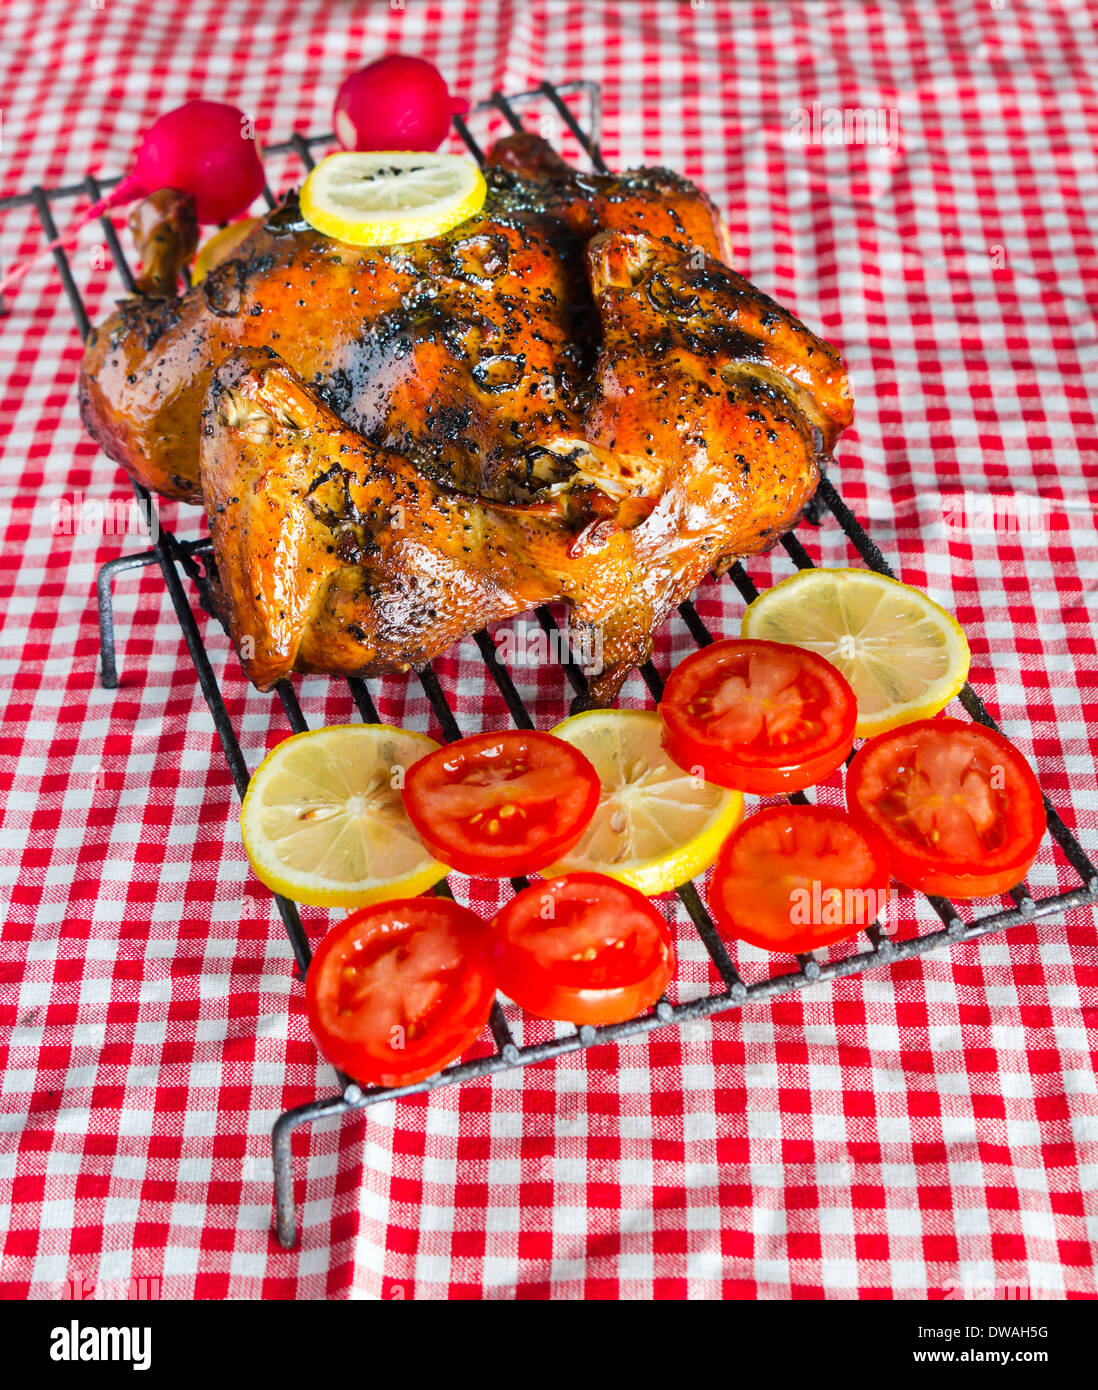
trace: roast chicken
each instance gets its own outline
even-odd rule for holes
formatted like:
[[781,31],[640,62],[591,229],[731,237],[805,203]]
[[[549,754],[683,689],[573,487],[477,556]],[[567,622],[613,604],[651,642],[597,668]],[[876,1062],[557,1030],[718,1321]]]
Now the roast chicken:
[[708,199],[690,183],[662,169],[599,177],[574,171],[534,136],[518,136],[494,147],[484,211],[443,238],[388,248],[352,248],[311,230],[290,197],[205,281],[182,296],[140,296],[125,302],[89,341],[81,376],[81,411],[92,434],[136,479],[166,495],[204,503],[213,541],[220,610],[251,680],[265,689],[293,670],[369,676],[420,665],[472,631],[545,602],[566,602],[572,627],[593,635],[589,698],[595,705],[612,702],[629,670],[646,659],[658,623],[711,571],[770,545],[796,522],[852,409],[843,365],[836,351],[731,269],[726,230]]

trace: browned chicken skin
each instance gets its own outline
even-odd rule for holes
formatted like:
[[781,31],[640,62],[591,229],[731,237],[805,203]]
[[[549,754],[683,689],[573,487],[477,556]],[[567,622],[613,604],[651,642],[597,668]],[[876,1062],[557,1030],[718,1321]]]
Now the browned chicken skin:
[[595,635],[590,702],[610,703],[630,669],[647,658],[657,624],[712,570],[771,544],[793,525],[818,484],[818,462],[852,418],[845,373],[836,351],[726,266],[727,232],[709,200],[692,185],[661,169],[611,176],[578,174],[533,135],[501,141],[491,153],[483,214],[437,240],[385,248],[353,248],[312,231],[289,199],[200,285],[181,297],[127,300],[90,340],[80,380],[83,418],[106,451],[143,483],[170,496],[205,501],[216,556],[221,610],[249,676],[264,689],[293,670],[369,676],[422,664],[466,634],[544,602],[565,601],[574,626]]
[[603,334],[586,415],[588,434],[571,480],[538,502],[508,506],[433,482],[402,453],[372,445],[346,426],[273,353],[238,351],[216,372],[203,417],[201,467],[226,616],[250,678],[265,688],[293,669],[366,676],[422,663],[471,631],[543,602],[566,601],[574,625],[598,633],[602,668],[592,671],[591,701],[611,702],[628,671],[647,657],[656,625],[724,557],[757,551],[791,526],[816,487],[818,443],[833,433],[843,409],[843,375],[835,357],[794,320],[720,263],[634,234],[604,233],[587,250],[588,275]]
[[[213,368],[238,346],[271,346],[351,426],[373,442],[396,448],[437,480],[507,501],[527,496],[567,471],[571,441],[581,433],[582,390],[593,363],[596,340],[583,259],[587,241],[601,230],[623,228],[719,256],[727,254],[723,225],[709,200],[689,183],[666,171],[644,170],[618,176],[581,175],[574,170],[535,183],[498,164],[487,169],[489,191],[482,214],[438,239],[382,249],[347,246],[310,229],[290,199],[249,236],[234,255],[181,298],[126,300],[90,337],[80,378],[81,417],[103,449],[141,483],[167,496],[199,502],[197,419]],[[492,153],[533,173],[545,159],[530,142],[512,138]]]

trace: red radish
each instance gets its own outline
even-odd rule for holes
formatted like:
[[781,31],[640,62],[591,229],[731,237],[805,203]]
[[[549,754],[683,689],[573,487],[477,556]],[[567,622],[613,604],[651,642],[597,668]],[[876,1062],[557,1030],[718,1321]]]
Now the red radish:
[[48,252],[71,243],[86,224],[106,212],[168,187],[193,194],[199,223],[222,223],[242,213],[262,190],[265,176],[251,122],[236,106],[196,99],[166,113],[153,123],[137,148],[131,172],[108,194],[92,205],[71,228],[29,259],[13,267],[0,283],[0,294],[23,277],[35,262]]
[[452,115],[468,110],[468,102],[451,97],[445,80],[433,65],[420,58],[396,54],[381,58],[349,75],[340,86],[334,106],[334,129],[343,149],[353,150],[433,151],[438,148],[448,131]]

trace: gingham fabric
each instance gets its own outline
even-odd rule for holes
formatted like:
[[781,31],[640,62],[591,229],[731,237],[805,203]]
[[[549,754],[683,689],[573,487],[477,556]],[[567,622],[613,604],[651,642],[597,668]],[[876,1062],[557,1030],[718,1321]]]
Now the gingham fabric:
[[[100,689],[93,581],[102,561],[148,544],[141,535],[95,534],[95,503],[129,497],[123,477],[82,432],[74,387],[81,342],[50,264],[28,277],[1,323],[4,925],[0,945],[0,1284],[14,1298],[145,1291],[167,1297],[885,1297],[1094,1296],[1098,1216],[1098,1098],[1094,1074],[1098,973],[1094,914],[1086,910],[681,1029],[395,1103],[298,1132],[294,1150],[303,1244],[286,1253],[271,1238],[270,1128],[281,1110],[335,1091],[334,1074],[313,1049],[283,927],[240,848],[237,798],[157,570],[134,571],[116,582],[121,687]],[[1096,845],[1094,601],[1098,564],[1094,519],[1098,149],[1094,13],[1086,0],[944,0],[938,4],[565,3],[561,0],[336,5],[323,0],[23,0],[3,6],[3,193],[121,172],[139,135],[160,112],[196,95],[240,103],[270,141],[329,128],[332,94],[345,71],[390,49],[428,56],[469,99],[582,76],[604,84],[606,157],[613,167],[660,161],[698,180],[728,214],[738,267],[842,347],[853,378],[858,422],[842,442],[834,477],[903,576],[958,613],[973,646],[972,680],[1092,854]],[[249,688],[221,630],[201,623],[250,766],[289,731],[277,703]],[[464,732],[509,722],[471,640],[436,662]],[[93,320],[107,312],[122,285],[93,226],[72,256]],[[383,719],[438,732],[417,680],[371,683]],[[568,695],[559,666],[514,671],[541,728],[561,718]],[[716,985],[698,940],[679,918],[679,999]],[[311,678],[298,687],[311,724],[351,717],[346,687]],[[712,583],[697,602],[713,631],[736,633],[742,604],[730,583]],[[32,212],[0,214],[2,264],[40,244]],[[1047,840],[1029,881],[1038,895],[1079,882]],[[835,522],[801,534],[820,563],[852,561]],[[663,671],[693,647],[677,618],[661,632],[655,660]],[[989,496],[1029,521],[1020,535],[980,514]],[[785,966],[745,947],[735,954],[749,981]],[[164,520],[184,536],[200,534],[195,510],[165,505]],[[456,877],[456,896],[488,913],[496,893]],[[937,924],[904,893],[900,935]],[[781,552],[750,567],[760,584],[790,571]],[[508,1012],[519,1040],[553,1032]],[[289,159],[271,170],[276,189],[301,178]],[[649,703],[636,676],[622,700]],[[305,914],[315,944],[328,918]]]

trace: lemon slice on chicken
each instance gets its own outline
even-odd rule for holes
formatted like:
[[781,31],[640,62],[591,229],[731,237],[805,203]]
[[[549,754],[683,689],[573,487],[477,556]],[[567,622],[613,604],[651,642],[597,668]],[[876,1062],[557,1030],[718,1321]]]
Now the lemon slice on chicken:
[[854,690],[858,705],[857,737],[868,737],[938,713],[960,690],[968,676],[970,656],[967,640],[956,619],[919,590],[876,572],[852,568],[811,568],[802,570],[761,594],[743,613],[741,636],[792,644],[818,653],[839,669]]
[[542,871],[543,877],[579,870],[600,872],[626,883],[649,896],[672,890],[694,878],[712,863],[725,839],[743,818],[743,794],[695,778],[671,761],[662,747],[662,724],[655,711],[592,710],[569,718],[550,732],[573,745],[593,763],[603,786],[594,817],[576,846],[551,868]]
[[317,230],[337,240],[360,246],[388,245],[422,240],[442,235],[479,212],[486,197],[486,183],[478,167],[469,160],[453,154],[345,151],[329,155],[310,172],[300,192],[301,215]]
[[241,809],[241,827],[244,846],[256,874],[268,888],[297,901],[318,906],[356,908],[382,900],[418,896],[443,878],[449,870],[426,849],[405,813],[401,792],[405,770],[440,745],[425,735],[385,725],[331,726],[293,736],[275,747],[253,775]]

